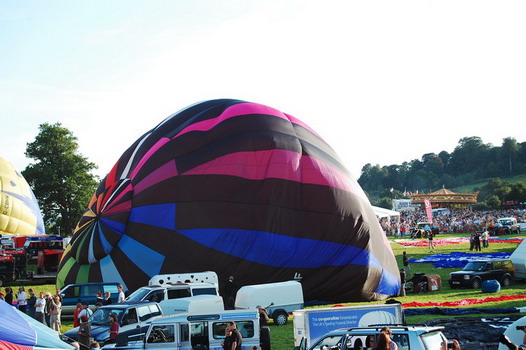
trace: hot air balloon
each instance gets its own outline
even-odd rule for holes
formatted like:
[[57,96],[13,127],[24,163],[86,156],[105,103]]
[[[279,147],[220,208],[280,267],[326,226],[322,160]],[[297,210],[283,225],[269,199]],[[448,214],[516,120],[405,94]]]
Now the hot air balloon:
[[45,234],[42,216],[36,199],[29,185],[22,175],[15,169],[11,163],[0,157],[0,234],[11,234],[28,235]]
[[127,149],[98,187],[77,227],[61,262],[57,280],[57,287],[72,283],[99,281],[119,281],[130,291],[146,284],[155,274],[214,271],[223,282],[233,275],[237,286],[301,279],[305,300],[342,301],[383,299],[398,292],[400,285],[397,264],[388,242],[361,187],[349,174],[329,145],[313,130],[298,119],[270,107],[238,100],[224,99],[198,103],[174,114],[146,133]]

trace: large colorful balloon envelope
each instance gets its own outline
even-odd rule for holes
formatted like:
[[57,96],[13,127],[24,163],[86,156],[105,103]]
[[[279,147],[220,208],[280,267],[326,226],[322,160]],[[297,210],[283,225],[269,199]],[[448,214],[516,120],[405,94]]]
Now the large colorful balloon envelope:
[[312,129],[296,118],[268,106],[236,100],[222,99],[195,104],[169,117],[141,137],[128,148],[99,186],[77,226],[73,238],[62,259],[57,280],[58,287],[72,283],[94,281],[119,281],[130,291],[142,286],[155,274],[214,271],[223,282],[233,275],[236,286],[301,279],[305,300],[341,301],[382,299],[397,294],[400,286],[398,269],[393,253],[364,192],[340,162],[331,147]]
[[22,175],[15,169],[11,163],[0,157],[0,234],[11,234],[28,235],[45,234],[42,216],[36,199],[29,185]]

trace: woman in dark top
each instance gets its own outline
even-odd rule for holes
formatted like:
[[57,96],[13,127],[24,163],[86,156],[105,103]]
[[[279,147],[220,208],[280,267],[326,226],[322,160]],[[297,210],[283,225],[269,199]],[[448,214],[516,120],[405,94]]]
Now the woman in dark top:
[[88,317],[86,315],[82,315],[81,318],[81,322],[77,333],[78,335],[78,340],[79,344],[83,345],[85,347],[81,347],[81,349],[89,349],[90,345],[91,329],[91,325],[88,321]]
[[6,287],[5,290],[6,294],[5,295],[5,302],[6,302],[11,305],[13,305],[13,293],[11,288],[10,287]]

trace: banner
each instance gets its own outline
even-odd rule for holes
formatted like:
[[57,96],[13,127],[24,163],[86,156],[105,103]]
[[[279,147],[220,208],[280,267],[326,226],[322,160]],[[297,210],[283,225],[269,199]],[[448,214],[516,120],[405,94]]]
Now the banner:
[[427,198],[425,199],[424,200],[425,209],[426,213],[428,222],[432,223],[432,209],[430,199]]

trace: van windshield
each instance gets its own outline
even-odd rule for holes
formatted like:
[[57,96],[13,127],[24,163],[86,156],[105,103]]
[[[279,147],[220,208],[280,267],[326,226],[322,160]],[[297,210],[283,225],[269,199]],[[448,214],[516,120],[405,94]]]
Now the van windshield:
[[150,291],[150,289],[142,287],[143,288],[140,288],[134,292],[125,299],[128,301],[140,301],[144,300],[144,298]]

